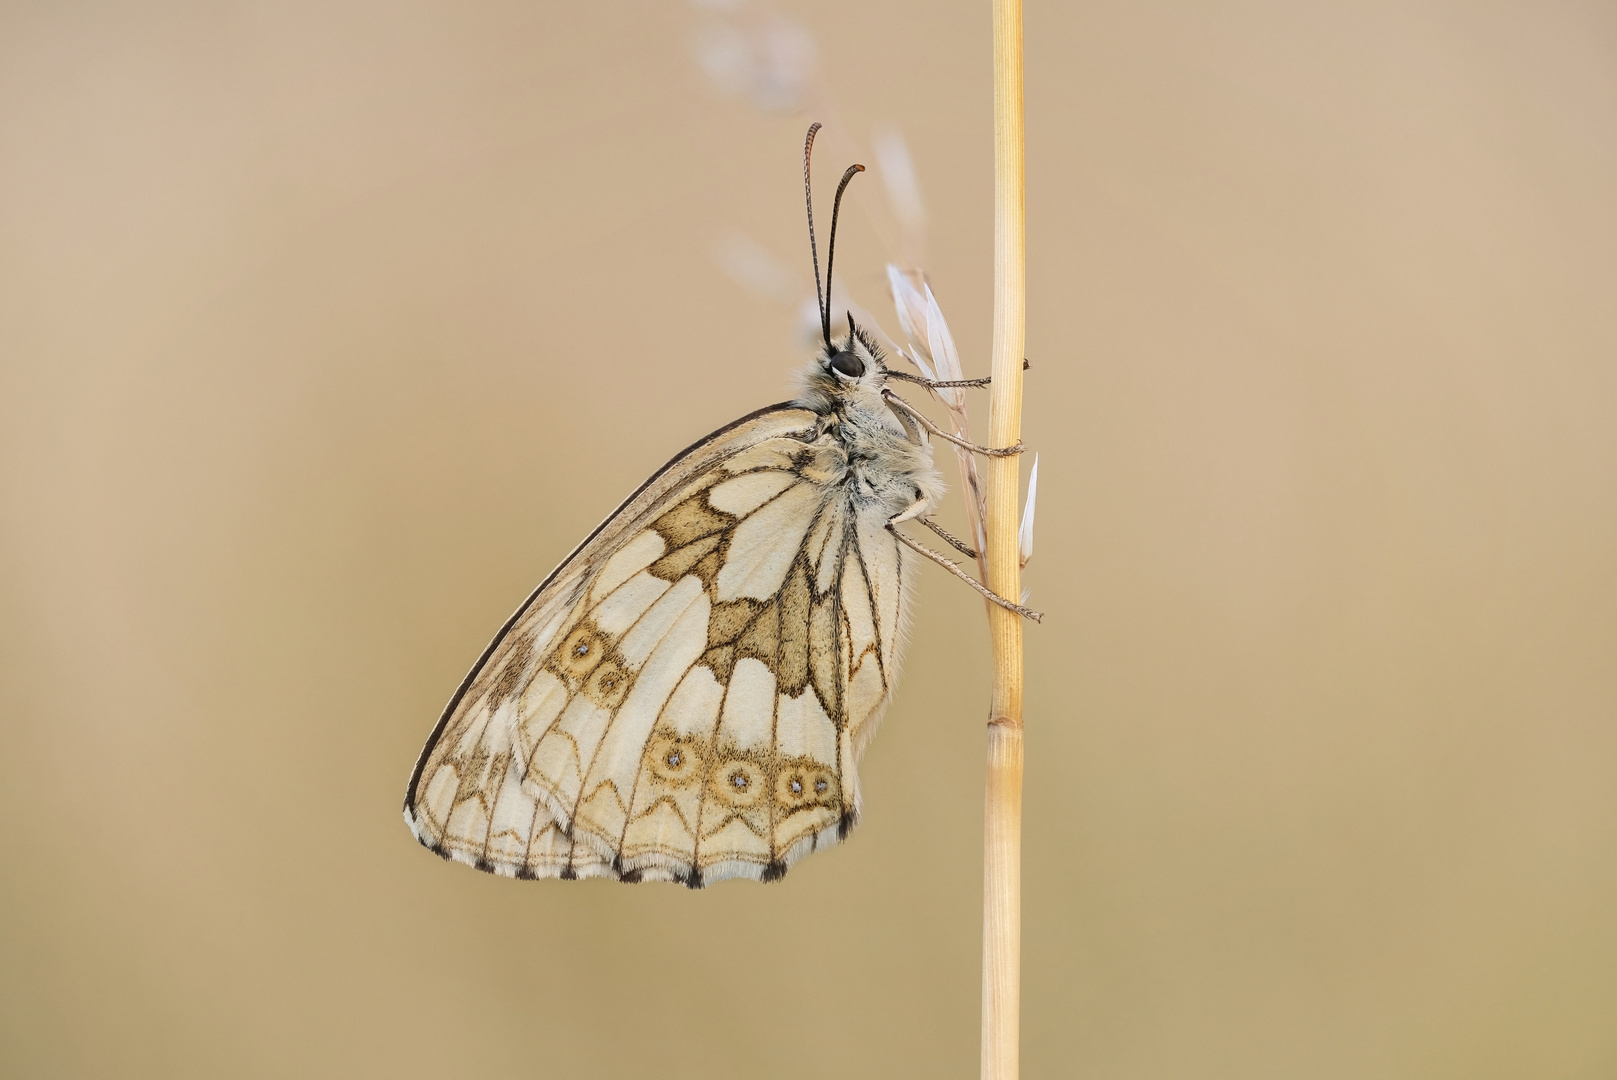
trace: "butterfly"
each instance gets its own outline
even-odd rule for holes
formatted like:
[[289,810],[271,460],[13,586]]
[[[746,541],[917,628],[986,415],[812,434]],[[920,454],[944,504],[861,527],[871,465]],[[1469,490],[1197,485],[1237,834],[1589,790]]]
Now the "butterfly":
[[929,433],[989,455],[1021,452],[973,446],[943,431],[890,390],[895,377],[934,386],[984,385],[988,380],[940,382],[890,370],[878,342],[849,316],[847,336],[832,340],[829,296],[840,198],[861,165],[844,172],[834,203],[824,288],[821,292],[808,173],[816,123],[804,143],[804,180],[824,346],[807,366],[797,398],[749,414],[694,443],[651,476],[553,571],[501,628],[455,693],[423,748],[407,787],[403,814],[418,842],[447,858],[511,877],[679,882],[694,888],[729,877],[777,881],[797,859],[843,840],[860,816],[858,761],[892,694],[906,627],[911,584],[921,556],[948,567],[994,602],[1033,617],[1038,614],[998,597],[943,556],[906,536],[897,526],[918,521],[970,557],[976,554],[926,516],[944,495]]

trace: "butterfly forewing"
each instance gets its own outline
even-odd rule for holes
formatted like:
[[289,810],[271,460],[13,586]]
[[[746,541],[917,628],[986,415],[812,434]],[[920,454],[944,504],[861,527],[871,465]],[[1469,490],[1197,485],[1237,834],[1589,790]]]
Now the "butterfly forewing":
[[453,699],[421,756],[406,799],[405,814],[420,842],[446,856],[516,876],[681,880],[693,885],[728,877],[771,879],[802,855],[836,841],[857,816],[859,797],[855,763],[887,700],[897,659],[906,584],[904,553],[885,526],[888,510],[859,499],[848,479],[847,454],[812,411],[784,404],[761,411],[721,430],[676,457],[625,503],[541,585],[504,628]]

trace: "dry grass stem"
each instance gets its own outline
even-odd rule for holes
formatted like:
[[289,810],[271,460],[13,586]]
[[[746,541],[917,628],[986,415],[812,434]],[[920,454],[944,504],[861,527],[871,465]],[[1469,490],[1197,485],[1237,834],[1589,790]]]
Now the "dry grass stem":
[[[984,944],[981,1073],[984,1080],[1015,1080],[1019,1071],[1021,820],[1023,753],[1023,684],[1022,621],[1015,613],[990,605],[988,612],[994,659],[991,716],[989,721],[985,810]],[[995,154],[994,310],[989,442],[997,447],[1019,444],[1025,329],[1025,234],[1022,29],[1021,0],[993,0]],[[986,542],[983,546],[989,587],[1002,596],[1021,597],[1018,514],[1019,462],[1015,456],[987,461]]]

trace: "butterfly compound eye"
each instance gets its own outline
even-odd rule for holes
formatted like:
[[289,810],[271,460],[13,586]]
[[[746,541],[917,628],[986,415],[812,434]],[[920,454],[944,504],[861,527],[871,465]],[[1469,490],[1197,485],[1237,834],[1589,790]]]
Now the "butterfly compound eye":
[[851,378],[859,378],[864,374],[865,364],[861,359],[850,351],[842,350],[833,355],[830,361],[831,368],[844,376]]

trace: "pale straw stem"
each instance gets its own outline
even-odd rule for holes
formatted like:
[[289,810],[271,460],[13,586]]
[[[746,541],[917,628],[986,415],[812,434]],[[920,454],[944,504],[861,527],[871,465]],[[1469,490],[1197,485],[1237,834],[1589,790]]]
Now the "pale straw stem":
[[[989,722],[985,806],[984,910],[981,1075],[984,1080],[1016,1080],[1019,1073],[1019,1021],[1021,897],[1021,823],[1023,756],[1022,696],[1023,692],[1022,619],[1016,614],[992,604],[988,609],[994,663],[991,713]],[[989,443],[1005,448],[1019,444],[1025,331],[1025,199],[1023,97],[1022,9],[1020,0],[993,0],[995,155],[994,307]],[[1019,460],[1015,456],[991,458],[986,463],[986,558],[989,587],[1002,597],[1021,597],[1018,539]]]

